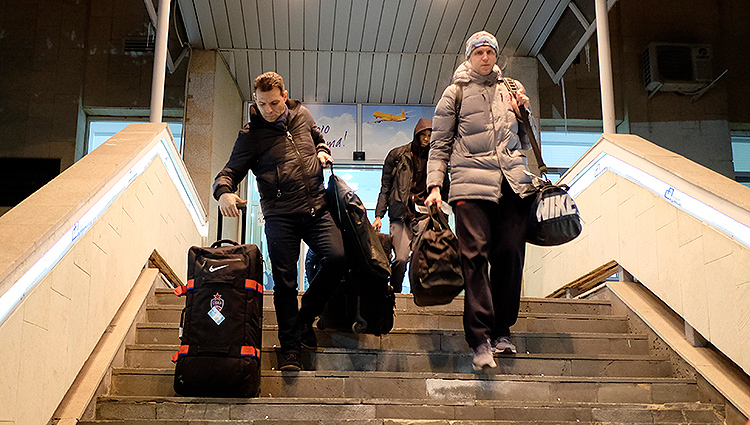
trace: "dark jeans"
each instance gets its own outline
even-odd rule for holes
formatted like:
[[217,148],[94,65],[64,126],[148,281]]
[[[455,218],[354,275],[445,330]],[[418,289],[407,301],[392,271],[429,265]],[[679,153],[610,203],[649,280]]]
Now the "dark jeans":
[[[268,249],[274,280],[274,303],[278,325],[278,334],[282,352],[300,351],[301,323],[311,323],[323,311],[325,304],[342,278],[346,262],[341,234],[328,211],[315,216],[304,214],[266,217],[265,231],[268,243]],[[301,307],[298,309],[297,292],[298,264],[301,240],[305,241],[310,248],[317,254],[320,261],[319,269],[302,298]]]
[[525,251],[525,238],[527,221],[532,199],[522,199],[510,189],[507,183],[503,182],[502,196],[499,202],[469,200],[456,202],[454,206],[456,225],[456,234],[459,240],[461,255],[461,262],[465,283],[464,330],[468,345],[474,349],[487,340],[510,335],[510,327],[516,323],[520,305],[520,297]]

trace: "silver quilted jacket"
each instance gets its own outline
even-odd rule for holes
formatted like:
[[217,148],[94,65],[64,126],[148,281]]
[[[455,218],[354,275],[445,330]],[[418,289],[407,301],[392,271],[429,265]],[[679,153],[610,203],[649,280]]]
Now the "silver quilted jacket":
[[[427,187],[441,186],[450,162],[450,185],[449,202],[472,199],[498,202],[501,195],[501,185],[504,177],[514,192],[525,198],[535,192],[533,183],[535,178],[528,168],[526,155],[521,149],[531,149],[530,143],[509,102],[510,94],[502,79],[500,68],[496,65],[489,75],[483,76],[471,70],[468,62],[464,62],[454,72],[452,84],[446,88],[437,104],[433,121],[430,152],[427,167]],[[454,139],[457,84],[462,84],[463,92],[457,135]],[[531,117],[532,127],[536,121]]]

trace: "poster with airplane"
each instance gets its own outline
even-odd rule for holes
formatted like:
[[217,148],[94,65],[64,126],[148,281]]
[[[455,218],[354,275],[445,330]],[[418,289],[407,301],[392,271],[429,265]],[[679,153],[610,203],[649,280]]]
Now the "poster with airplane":
[[362,105],[362,127],[363,149],[366,153],[366,162],[378,162],[382,163],[390,150],[410,142],[413,138],[413,130],[420,118],[432,119],[434,112],[434,106],[427,106],[379,105]]
[[356,147],[357,127],[357,105],[335,104],[304,104],[310,111],[312,116],[330,148],[335,161],[352,161],[352,157]]

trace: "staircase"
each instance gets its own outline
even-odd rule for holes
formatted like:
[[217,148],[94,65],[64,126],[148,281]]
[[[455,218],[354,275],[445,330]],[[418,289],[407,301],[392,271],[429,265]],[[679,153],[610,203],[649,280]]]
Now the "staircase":
[[378,424],[558,424],[723,424],[724,405],[701,403],[696,380],[673,376],[672,366],[668,358],[651,355],[648,337],[630,333],[627,317],[613,315],[609,301],[545,299],[522,299],[519,321],[512,329],[518,355],[497,355],[498,366],[489,373],[475,373],[471,367],[472,355],[464,339],[462,327],[462,297],[447,306],[424,308],[414,306],[410,295],[398,294],[394,331],[382,337],[318,330],[319,349],[303,352],[303,372],[278,372],[276,322],[271,293],[265,294],[261,397],[254,399],[189,398],[176,396],[172,388],[174,367],[169,359],[179,346],[177,331],[183,301],[168,290],[156,289],[155,304],[147,307],[147,322],[137,324],[136,344],[125,348],[125,367],[112,370],[110,394],[96,399],[96,418],[80,424],[179,425],[258,424],[343,424],[351,425]]

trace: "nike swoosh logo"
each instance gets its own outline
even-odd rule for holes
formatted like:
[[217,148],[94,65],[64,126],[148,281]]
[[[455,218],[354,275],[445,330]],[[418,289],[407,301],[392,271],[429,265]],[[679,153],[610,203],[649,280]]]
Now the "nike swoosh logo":
[[229,266],[226,264],[218,267],[210,266],[208,270],[210,272],[214,272],[218,270],[222,269]]

